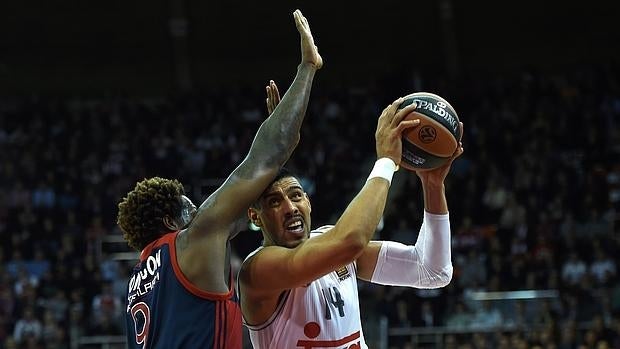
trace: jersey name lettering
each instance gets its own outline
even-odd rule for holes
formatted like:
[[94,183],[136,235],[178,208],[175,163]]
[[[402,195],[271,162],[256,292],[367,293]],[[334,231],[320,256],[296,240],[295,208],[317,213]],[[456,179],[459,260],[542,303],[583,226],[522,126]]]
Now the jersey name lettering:
[[160,279],[159,273],[159,269],[161,266],[161,250],[158,250],[154,256],[149,256],[144,263],[144,265],[141,270],[132,277],[129,282],[127,308],[127,312],[129,312],[132,304],[135,299],[146,294],[151,291]]

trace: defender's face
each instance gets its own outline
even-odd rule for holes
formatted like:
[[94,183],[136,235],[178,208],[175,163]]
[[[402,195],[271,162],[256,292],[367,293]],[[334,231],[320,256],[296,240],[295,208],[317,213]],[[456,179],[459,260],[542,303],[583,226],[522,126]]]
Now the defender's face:
[[264,193],[259,200],[257,209],[250,207],[249,214],[250,218],[254,224],[260,227],[263,232],[265,239],[265,245],[276,245],[290,248],[294,248],[309,237],[310,227],[310,220],[311,207],[309,199],[297,179],[293,177],[284,177],[271,185]]
[[192,221],[195,216],[197,212],[197,208],[187,196],[183,195],[181,197],[182,202],[181,211],[178,224],[181,226],[181,229],[184,229],[188,227],[190,222]]

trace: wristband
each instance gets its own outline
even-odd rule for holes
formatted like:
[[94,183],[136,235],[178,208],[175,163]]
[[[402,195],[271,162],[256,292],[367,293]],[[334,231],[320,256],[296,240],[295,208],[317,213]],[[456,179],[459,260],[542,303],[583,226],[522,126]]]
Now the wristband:
[[398,170],[398,167],[393,160],[389,158],[384,157],[377,160],[367,180],[367,181],[373,178],[378,177],[386,179],[390,184],[393,176],[394,172]]

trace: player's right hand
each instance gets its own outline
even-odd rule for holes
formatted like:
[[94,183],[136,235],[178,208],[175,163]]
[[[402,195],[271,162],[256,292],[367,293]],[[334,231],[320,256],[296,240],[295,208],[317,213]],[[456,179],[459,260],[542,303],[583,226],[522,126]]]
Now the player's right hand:
[[401,97],[385,108],[379,118],[375,134],[377,158],[387,157],[391,159],[399,166],[402,156],[402,134],[405,130],[413,127],[417,127],[420,123],[420,119],[402,120],[416,108],[416,103],[411,104],[402,109],[397,112],[398,106],[405,100]]
[[297,29],[300,34],[301,42],[302,64],[307,63],[313,65],[316,69],[320,69],[323,64],[322,58],[318,52],[318,47],[314,44],[314,40],[307,20],[303,15],[300,10],[296,9],[293,13]]

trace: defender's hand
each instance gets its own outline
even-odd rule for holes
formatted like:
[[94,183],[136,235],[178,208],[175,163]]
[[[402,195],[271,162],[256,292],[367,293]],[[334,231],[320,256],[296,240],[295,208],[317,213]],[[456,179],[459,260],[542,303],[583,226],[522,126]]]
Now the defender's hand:
[[266,102],[268,113],[268,115],[271,115],[280,101],[280,95],[277,86],[273,80],[270,80],[269,84],[266,88],[266,93],[267,95]]
[[379,118],[375,134],[377,158],[388,157],[398,165],[400,164],[402,156],[402,133],[407,129],[418,126],[420,122],[420,119],[406,120],[402,120],[417,107],[414,102],[396,113],[398,107],[404,99],[401,97],[385,108]]
[[300,10],[295,10],[293,14],[294,16],[295,22],[297,29],[300,34],[301,42],[302,64],[307,63],[313,65],[316,69],[320,69],[322,67],[323,63],[322,57],[318,54],[318,47],[314,44],[314,40],[307,20],[303,15]]

